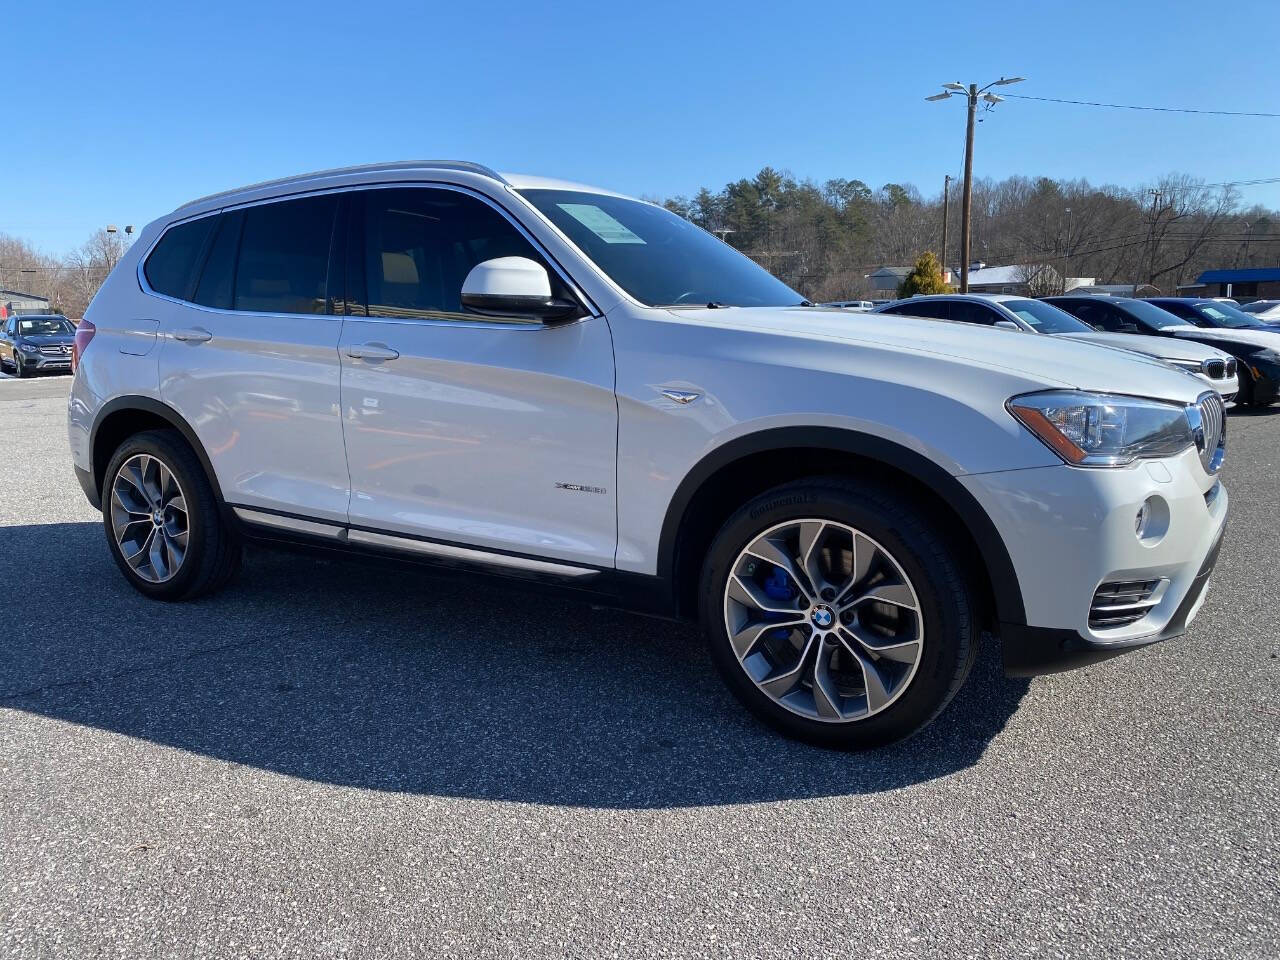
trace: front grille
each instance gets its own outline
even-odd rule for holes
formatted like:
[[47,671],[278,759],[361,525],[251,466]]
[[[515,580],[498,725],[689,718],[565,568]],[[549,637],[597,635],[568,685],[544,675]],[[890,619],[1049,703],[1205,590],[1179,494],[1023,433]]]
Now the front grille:
[[44,345],[39,347],[39,350],[42,355],[50,357],[66,357],[70,356],[71,347],[67,345]]
[[1225,455],[1226,433],[1226,422],[1225,407],[1222,399],[1216,392],[1203,394],[1192,409],[1197,416],[1192,417],[1192,425],[1200,458],[1205,471],[1210,474],[1216,474],[1221,467]]
[[1211,379],[1218,380],[1223,379],[1225,375],[1225,362],[1221,360],[1211,359],[1203,362],[1202,367],[1204,374]]
[[1095,629],[1107,629],[1131,624],[1143,618],[1158,603],[1163,592],[1160,588],[1165,581],[1161,579],[1152,580],[1103,582],[1097,589],[1090,607],[1089,626]]
[[1235,358],[1229,358],[1225,363],[1225,368],[1224,372],[1226,377],[1230,378],[1236,376],[1237,368],[1237,362]]

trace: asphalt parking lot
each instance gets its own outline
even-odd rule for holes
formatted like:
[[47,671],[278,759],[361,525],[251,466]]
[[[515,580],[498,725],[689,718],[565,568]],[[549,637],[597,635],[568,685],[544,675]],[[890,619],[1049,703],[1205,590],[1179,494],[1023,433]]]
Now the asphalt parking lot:
[[1187,637],[1082,671],[1027,681],[1004,679],[990,643],[963,693],[932,727],[909,743],[867,756],[833,754],[782,740],[751,721],[720,685],[693,630],[562,601],[473,589],[406,571],[282,554],[251,553],[239,581],[218,597],[178,607],[147,602],[128,588],[110,561],[99,522],[71,477],[64,428],[66,377],[0,383],[0,866],[0,957],[508,957],[797,957],[801,956],[1274,957],[1280,954],[1280,785],[1280,493],[1280,409],[1229,418],[1229,536],[1205,606]]

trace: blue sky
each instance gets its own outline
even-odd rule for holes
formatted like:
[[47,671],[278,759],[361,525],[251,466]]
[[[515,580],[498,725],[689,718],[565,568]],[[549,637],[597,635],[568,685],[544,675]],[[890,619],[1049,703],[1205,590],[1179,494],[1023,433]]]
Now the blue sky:
[[[64,253],[102,224],[144,223],[195,196],[261,179],[343,164],[389,159],[465,158],[503,169],[565,177],[644,196],[684,194],[752,174],[766,163],[803,177],[909,182],[932,195],[963,160],[962,102],[925,103],[941,81],[1028,77],[1007,93],[1164,106],[1280,112],[1280,84],[1270,46],[1280,31],[1280,3],[1264,2],[978,3],[575,3],[298,3],[120,4],[64,0],[10,5],[5,15],[6,79],[0,104],[0,231],[27,238],[49,253]],[[1280,176],[1280,120],[1145,113],[1009,100],[987,115],[978,129],[975,168],[979,176],[1044,175],[1132,186],[1176,170],[1216,182]],[[1280,207],[1280,184],[1245,189],[1244,199]]]

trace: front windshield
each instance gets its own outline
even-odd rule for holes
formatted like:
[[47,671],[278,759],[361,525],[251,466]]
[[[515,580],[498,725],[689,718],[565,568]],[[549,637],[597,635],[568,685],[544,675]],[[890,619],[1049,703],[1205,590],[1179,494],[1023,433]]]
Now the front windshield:
[[1158,306],[1141,300],[1131,300],[1118,304],[1119,309],[1149,326],[1156,329],[1164,329],[1190,326],[1189,322],[1162,309]]
[[60,317],[40,317],[28,319],[19,319],[18,332],[23,336],[37,335],[46,335],[69,334],[73,332],[69,321]]
[[1262,326],[1257,319],[1245,313],[1232,305],[1218,302],[1202,303],[1195,305],[1195,309],[1215,326],[1230,328],[1250,328]]
[[1077,318],[1055,306],[1040,301],[1028,299],[1006,300],[1001,305],[1015,314],[1039,333],[1052,334],[1081,333],[1093,332],[1093,328]]
[[631,296],[648,306],[798,306],[804,298],[727,244],[662,207],[624,198],[570,190],[530,189],[520,193],[567,235],[593,262]]

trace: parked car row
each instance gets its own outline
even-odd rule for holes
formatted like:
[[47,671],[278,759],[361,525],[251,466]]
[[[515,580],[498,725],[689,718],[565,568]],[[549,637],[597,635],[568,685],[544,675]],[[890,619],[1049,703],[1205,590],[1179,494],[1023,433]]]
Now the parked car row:
[[1144,354],[1204,378],[1226,399],[1254,407],[1265,407],[1280,398],[1280,328],[1270,327],[1228,302],[1189,298],[1159,298],[1141,299],[1093,295],[1066,295],[1040,299],[996,294],[942,294],[915,297],[880,306],[874,312],[937,318],[1063,337]]
[[1212,347],[1164,338],[1105,332],[1044,301],[1010,295],[992,294],[942,294],[917,297],[878,308],[877,312],[923,316],[1006,328],[1023,332],[1068,338],[1112,349],[1123,349],[1153,357],[1202,377],[1226,400],[1234,399],[1238,389],[1235,360],[1229,355]]
[[[451,162],[376,165],[295,177],[196,200],[151,223],[111,273],[77,330],[67,425],[76,478],[102,514],[106,545],[127,582],[150,598],[181,601],[225,586],[248,539],[410,559],[467,570],[473,589],[515,616],[536,616],[536,605],[493,574],[702,625],[714,663],[745,707],[787,734],[843,749],[896,741],[932,721],[964,682],[984,628],[998,636],[1006,670],[1019,676],[1072,668],[1182,634],[1199,609],[1222,539],[1229,497],[1218,477],[1224,458],[1227,361],[1211,347],[1169,338],[1150,348],[1185,369],[1107,344],[1049,305],[998,302],[984,322],[961,323],[818,308],[737,251],[662,207],[585,186]],[[947,319],[989,302],[946,298]],[[1067,335],[1022,335],[1052,325],[1077,327]]]

